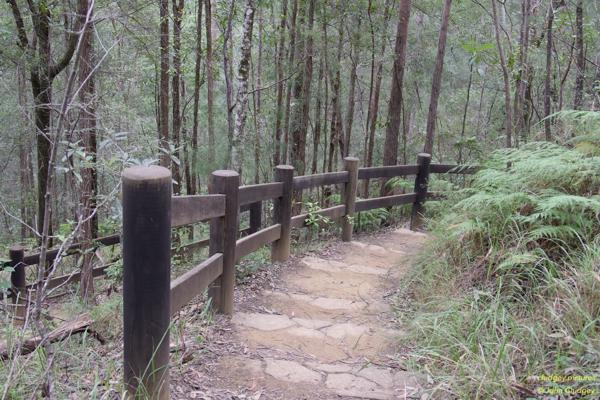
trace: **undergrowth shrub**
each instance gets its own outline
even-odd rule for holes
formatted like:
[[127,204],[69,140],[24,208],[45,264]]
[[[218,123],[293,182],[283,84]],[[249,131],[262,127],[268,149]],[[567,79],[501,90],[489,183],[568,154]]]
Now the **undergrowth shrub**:
[[535,378],[544,375],[594,376],[595,380],[577,383],[577,387],[592,390],[600,397],[600,157],[585,155],[577,150],[545,142],[527,144],[518,149],[505,149],[494,152],[483,169],[475,175],[470,187],[456,192],[450,199],[435,204],[436,216],[429,222],[432,238],[403,287],[404,298],[412,298],[412,309],[404,310],[403,316],[409,328],[407,343],[411,348],[411,362],[435,378],[434,397],[465,398],[521,398],[539,394],[552,387],[565,389],[565,384],[541,382]]

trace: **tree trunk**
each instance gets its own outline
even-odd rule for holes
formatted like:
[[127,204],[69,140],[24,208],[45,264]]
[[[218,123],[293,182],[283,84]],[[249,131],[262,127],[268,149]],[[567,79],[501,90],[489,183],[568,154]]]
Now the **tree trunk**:
[[[83,222],[80,237],[80,242],[89,243],[98,235],[98,218],[96,212],[98,188],[96,165],[97,155],[96,102],[95,79],[93,74],[94,62],[94,28],[91,24],[86,27],[80,48],[79,77],[79,84],[81,88],[79,92],[79,98],[81,105],[78,122],[85,154],[90,159],[83,164],[81,171],[80,204],[81,209],[79,217]],[[92,248],[85,246],[83,254],[83,260],[80,283],[80,295],[85,302],[89,301],[93,298],[94,290],[92,271],[93,267],[92,261],[93,257]]]
[[262,14],[259,8],[258,25],[258,58],[256,74],[256,83],[255,88],[260,89],[256,91],[253,96],[255,105],[254,110],[255,133],[254,140],[254,162],[255,166],[254,177],[254,183],[257,184],[260,182],[260,161],[261,151],[262,129],[263,125],[260,113],[261,113],[261,98],[262,72],[263,46],[263,21]]
[[173,194],[180,195],[183,184],[181,173],[181,167],[182,159],[180,150],[181,144],[181,125],[182,114],[180,105],[181,97],[180,89],[182,80],[181,67],[181,32],[182,18],[184,6],[184,0],[172,0],[173,24],[173,53],[172,100],[172,130],[174,151],[174,155],[178,162],[172,162],[173,186]]
[[231,143],[232,147],[231,158],[231,168],[237,171],[242,175],[243,159],[244,153],[241,147],[244,137],[244,129],[246,118],[246,108],[248,100],[248,79],[251,54],[253,22],[254,22],[255,5],[254,0],[248,0],[246,6],[242,31],[242,42],[240,50],[241,56],[238,70],[235,113],[235,124]]
[[[383,62],[386,46],[386,40],[382,40],[381,48],[379,56],[377,60],[375,58],[375,39],[372,25],[371,28],[372,47],[371,68],[370,93],[365,138],[365,149],[364,164],[367,168],[373,165],[373,155],[375,143],[375,137],[379,108],[379,104],[383,71]],[[384,13],[384,28],[387,28],[390,15],[390,7],[387,1]],[[363,181],[363,196],[367,199],[369,191],[369,179]]]
[[315,113],[314,111],[315,119],[313,135],[313,148],[311,170],[311,174],[317,174],[318,153],[318,149],[321,139],[321,115],[322,101],[321,96],[322,92],[323,80],[325,76],[324,71],[324,65],[323,54],[319,61],[318,77],[316,98]]
[[351,136],[354,117],[355,97],[355,91],[357,76],[357,68],[359,60],[360,51],[359,40],[361,21],[360,17],[356,21],[356,25],[355,29],[351,46],[352,48],[350,77],[348,93],[348,101],[346,117],[346,131],[344,141],[345,152],[344,156],[349,156],[351,152]]
[[[295,100],[294,104],[290,129],[292,139],[292,143],[290,155],[291,161],[298,175],[304,175],[306,170],[306,142],[308,126],[308,120],[310,108],[311,87],[313,64],[313,44],[312,33],[302,38],[304,47],[304,67],[302,71],[296,75],[294,95]],[[314,17],[315,0],[309,0],[308,5],[308,19],[306,28],[309,32],[313,31]]]
[[229,153],[228,151],[229,158],[227,162],[228,165],[232,165],[232,159],[231,161],[234,130],[233,113],[234,109],[233,100],[233,96],[231,80],[232,78],[230,54],[231,46],[230,42],[232,29],[232,21],[234,17],[235,4],[235,0],[231,0],[223,38],[223,48],[222,52],[223,58],[223,72],[225,80],[227,112],[227,120],[229,148]]
[[470,63],[469,76],[468,84],[467,88],[467,92],[463,114],[461,130],[459,149],[458,160],[457,164],[463,164],[463,153],[464,141],[466,126],[466,120],[469,103],[472,84],[473,70],[473,63]]
[[214,82],[212,36],[212,23],[211,0],[204,0],[205,8],[206,42],[206,69],[207,91],[207,122],[208,144],[208,162],[211,167],[214,165],[215,159],[215,145],[214,122]]
[[528,84],[527,50],[528,48],[530,0],[523,0],[521,4],[521,13],[522,17],[519,41],[519,52],[517,70],[517,76],[515,84],[515,90],[513,108],[513,124],[515,136],[515,142],[518,146],[519,137],[525,143],[527,139],[527,132],[525,132],[525,119],[528,112],[526,110],[525,94]]
[[495,38],[497,44],[501,67],[503,74],[505,105],[505,119],[506,141],[506,147],[512,147],[512,113],[510,95],[510,78],[506,60],[500,38],[500,25],[498,19],[497,13],[496,0],[491,0],[492,8],[492,17],[494,25]]
[[551,127],[551,121],[549,117],[551,113],[551,103],[552,99],[551,95],[552,61],[552,35],[554,12],[553,13],[552,1],[550,1],[548,7],[546,26],[546,38],[547,42],[546,49],[546,71],[544,93],[544,126],[545,138],[548,142],[552,140]]
[[202,31],[202,16],[203,0],[199,0],[197,6],[196,29],[195,65],[194,68],[194,89],[193,120],[191,144],[191,156],[191,162],[189,161],[191,172],[187,190],[189,195],[195,195],[199,190],[198,167],[198,137],[199,125],[198,116],[199,112],[200,88],[202,84],[200,75],[201,65],[201,59],[202,51],[201,47]]
[[286,25],[288,4],[287,0],[282,0],[282,6],[279,29],[279,41],[276,61],[277,81],[277,106],[275,126],[274,145],[273,165],[278,166],[281,162],[281,147],[283,108],[284,74],[283,67],[285,40],[285,29]]
[[[288,76],[291,76],[296,68],[295,61],[297,57],[298,47],[296,40],[298,34],[296,21],[298,12],[298,0],[293,0],[292,6],[291,25],[289,30],[290,34],[290,42],[288,60]],[[289,79],[287,82],[287,91],[285,103],[284,124],[284,140],[281,158],[282,160],[282,164],[287,164],[288,156],[289,138],[290,116],[291,101],[293,88],[292,83],[295,80]]]
[[[384,148],[383,165],[395,165],[397,162],[398,142],[399,138],[401,118],[402,93],[406,48],[408,33],[408,27],[410,15],[411,4],[411,0],[401,0],[399,10],[394,56],[393,74],[392,79],[390,99],[389,103],[386,133]],[[381,191],[382,195],[387,194],[384,181],[381,186]]]
[[168,0],[160,0],[159,4],[160,12],[160,78],[158,99],[159,103],[159,142],[160,150],[159,155],[160,165],[166,167],[170,167],[169,144],[169,4]]
[[452,0],[445,0],[442,15],[438,44],[438,48],[436,58],[436,62],[433,75],[431,95],[427,121],[426,136],[424,151],[425,153],[432,154],[433,150],[435,131],[437,116],[437,108],[439,96],[441,88],[441,82],[443,71],[443,67],[450,11]]
[[331,118],[331,128],[329,149],[328,172],[332,172],[337,166],[338,159],[337,154],[344,154],[342,135],[343,137],[343,130],[341,112],[340,85],[340,73],[343,44],[343,38],[344,34],[343,29],[340,26],[338,38],[336,69],[335,72],[331,78],[332,84]]
[[583,91],[585,75],[585,62],[583,36],[583,0],[577,0],[576,9],[576,30],[575,34],[576,40],[575,39],[576,49],[576,78],[574,92],[574,100],[573,107],[575,110],[579,110],[583,109]]

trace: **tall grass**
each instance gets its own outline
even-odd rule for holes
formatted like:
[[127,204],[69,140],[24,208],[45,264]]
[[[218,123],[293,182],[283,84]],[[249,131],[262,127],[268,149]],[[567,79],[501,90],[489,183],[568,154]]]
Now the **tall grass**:
[[[532,143],[517,149],[507,149],[494,152],[485,168],[475,176],[470,188],[460,191],[450,199],[434,206],[435,215],[430,222],[432,238],[403,286],[404,298],[412,298],[412,312],[404,311],[402,316],[409,333],[405,340],[410,349],[410,362],[412,366],[428,373],[434,380],[433,397],[476,399],[533,397],[547,389],[587,388],[596,392],[591,398],[600,398],[600,156],[586,156],[579,151],[548,143]],[[540,375],[589,376],[596,380],[569,384],[540,382]]]

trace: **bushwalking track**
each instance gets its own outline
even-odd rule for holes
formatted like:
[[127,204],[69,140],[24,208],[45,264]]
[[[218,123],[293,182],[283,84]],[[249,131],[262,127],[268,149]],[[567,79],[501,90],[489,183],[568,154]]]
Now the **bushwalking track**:
[[[394,316],[390,304],[400,279],[408,267],[411,256],[420,248],[425,235],[404,229],[398,229],[373,236],[366,236],[350,243],[338,243],[323,252],[294,259],[279,269],[272,278],[251,296],[236,303],[236,311],[230,321],[225,318],[217,320],[214,329],[223,337],[213,339],[222,345],[212,362],[204,363],[203,373],[187,367],[188,383],[195,378],[198,385],[197,397],[189,392],[181,398],[232,399],[407,399],[420,398],[419,377],[403,370],[393,356],[396,352],[401,331],[393,323]],[[181,387],[174,386],[172,392],[174,398],[179,398]],[[196,380],[203,375],[203,385]]]

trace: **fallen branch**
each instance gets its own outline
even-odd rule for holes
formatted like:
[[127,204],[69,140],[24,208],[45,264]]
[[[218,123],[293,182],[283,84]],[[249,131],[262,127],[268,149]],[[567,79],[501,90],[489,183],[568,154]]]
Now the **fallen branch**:
[[[86,332],[98,340],[103,345],[105,342],[104,338],[90,328],[93,320],[89,314],[82,314],[74,319],[66,322],[53,330],[44,338],[38,336],[23,340],[23,341],[20,347],[19,355],[25,355],[35,351],[35,349],[45,344],[58,342],[66,339],[74,334]],[[10,358],[16,356],[6,344],[0,344],[0,359],[5,360]]]

